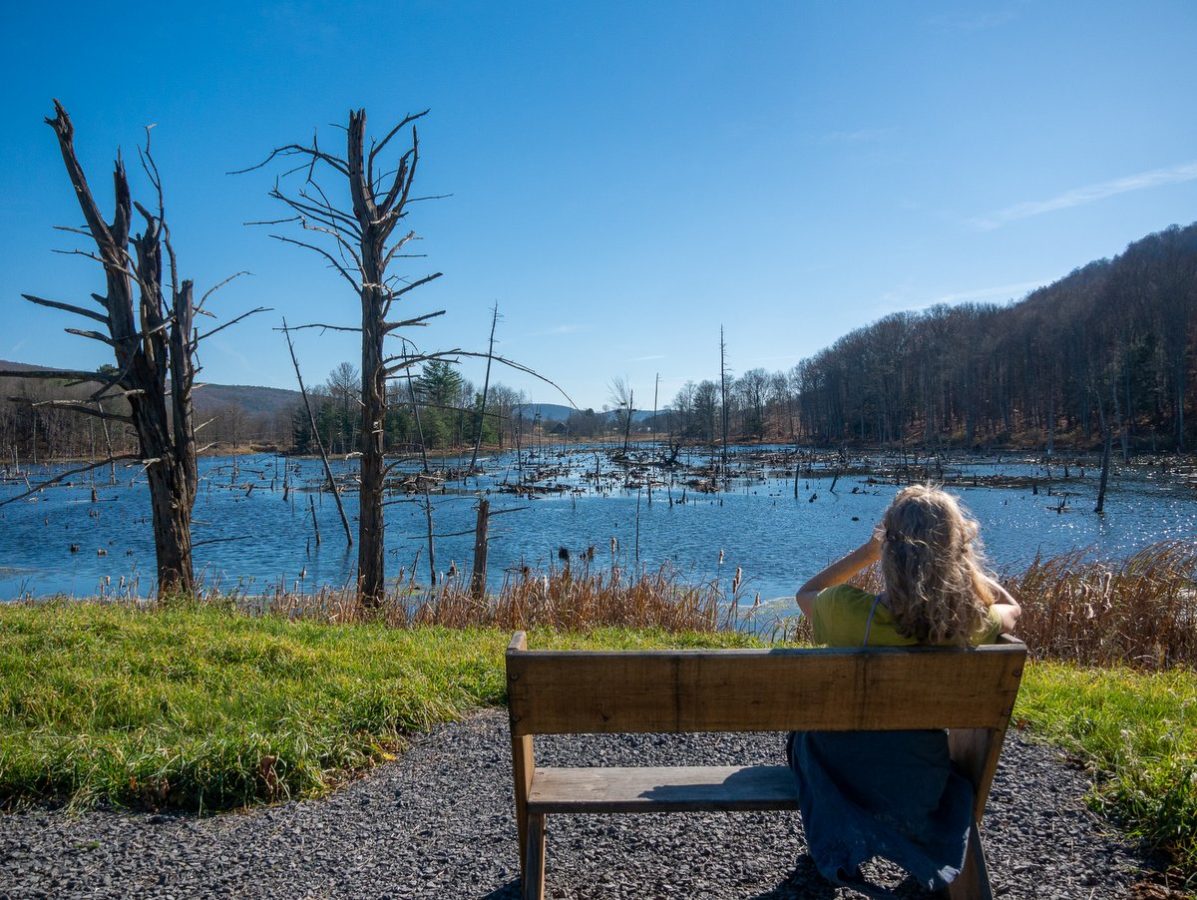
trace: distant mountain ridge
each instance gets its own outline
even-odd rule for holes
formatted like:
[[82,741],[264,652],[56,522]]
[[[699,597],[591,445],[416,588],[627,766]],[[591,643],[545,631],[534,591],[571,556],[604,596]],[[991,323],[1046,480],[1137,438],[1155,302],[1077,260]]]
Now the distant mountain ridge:
[[[233,385],[199,382],[193,392],[193,403],[197,414],[210,415],[224,406],[238,406],[254,416],[272,416],[289,410],[301,402],[301,393],[296,390],[247,385]],[[53,368],[32,364],[0,360],[0,368],[17,371]]]

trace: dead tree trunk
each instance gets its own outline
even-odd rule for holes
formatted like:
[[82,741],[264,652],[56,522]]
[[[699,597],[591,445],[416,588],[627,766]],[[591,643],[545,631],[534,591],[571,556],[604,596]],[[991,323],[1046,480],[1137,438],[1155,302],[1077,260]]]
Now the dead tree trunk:
[[[412,230],[392,241],[392,234],[407,215],[407,203],[419,199],[410,196],[419,160],[418,135],[414,123],[428,111],[406,116],[380,140],[365,147],[366,113],[362,109],[350,111],[345,158],[321,150],[315,138],[310,145],[289,144],[275,149],[263,162],[242,172],[260,168],[277,158],[299,156],[304,164],[286,173],[305,172],[306,180],[296,193],[288,196],[277,184],[269,195],[291,209],[293,221],[306,231],[318,233],[333,249],[282,235],[273,237],[315,252],[352,287],[360,302],[361,323],[352,327],[318,324],[306,326],[361,332],[361,398],[363,421],[361,440],[358,565],[359,601],[367,608],[381,605],[385,593],[383,487],[387,469],[384,463],[385,385],[388,378],[402,377],[413,367],[429,361],[484,355],[456,349],[422,354],[402,332],[443,314],[443,310],[395,321],[388,319],[393,303],[442,275],[438,272],[408,281],[387,273],[392,261],[405,257],[404,248],[417,237]],[[381,164],[380,153],[410,124],[410,144],[392,168]],[[350,206],[337,206],[318,182],[318,176],[329,173],[348,190]],[[388,356],[384,351],[384,341],[388,336],[401,342],[401,350]],[[498,357],[494,359],[536,376],[532,371]]]
[[[283,318],[283,330],[300,389],[301,396],[318,450],[320,454],[328,486],[334,497],[346,537],[348,546],[352,546],[353,540],[351,529],[340,496],[340,491],[334,476],[318,429],[318,425],[309,400],[295,353],[287,324]],[[317,545],[319,545],[319,535],[317,530]]]
[[476,468],[478,456],[482,440],[486,414],[486,407],[489,390],[489,382],[494,346],[494,334],[497,323],[498,314],[497,302],[492,312],[492,322],[488,347],[487,363],[485,373],[481,404],[472,456],[470,464],[469,471],[473,472]]
[[489,500],[480,498],[478,508],[475,535],[474,558],[471,578],[470,593],[475,600],[482,600],[485,596],[487,576],[489,507]]
[[[69,379],[100,384],[87,403],[64,400],[43,401],[37,405],[57,406],[107,421],[119,421],[135,429],[139,445],[137,456],[146,472],[151,499],[159,597],[193,593],[195,585],[192,560],[191,515],[197,488],[197,450],[191,399],[195,373],[195,352],[201,340],[245,316],[237,318],[202,335],[196,333],[193,320],[211,291],[194,304],[192,281],[178,281],[176,258],[165,219],[161,181],[147,141],[141,160],[157,198],[154,212],[132,200],[123,163],[118,157],[113,174],[116,209],[111,223],[105,221],[94,199],[73,145],[73,126],[65,109],[55,100],[55,117],[45,119],[57,136],[60,152],[86,223],[86,230],[65,229],[92,239],[97,253],[75,252],[100,262],[105,272],[106,295],[92,294],[100,310],[24,295],[29,302],[73,313],[104,325],[107,332],[66,328],[70,333],[96,340],[113,348],[116,369],[114,374],[41,370],[0,373],[12,377]],[[129,404],[128,415],[105,410],[100,400],[122,399]],[[144,232],[130,236],[133,210],[144,218]],[[98,466],[121,457],[111,455]]]

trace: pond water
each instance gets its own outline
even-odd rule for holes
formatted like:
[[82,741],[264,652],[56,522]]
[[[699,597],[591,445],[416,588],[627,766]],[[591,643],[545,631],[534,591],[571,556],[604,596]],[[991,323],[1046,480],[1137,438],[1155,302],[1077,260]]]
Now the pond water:
[[[455,567],[467,576],[472,562],[477,495],[488,494],[494,514],[490,528],[490,586],[496,589],[511,568],[556,566],[561,546],[576,556],[594,546],[594,567],[618,564],[626,571],[671,564],[684,581],[729,583],[740,567],[746,601],[787,596],[823,565],[865,539],[898,487],[863,474],[840,474],[832,493],[833,465],[824,462],[803,471],[794,497],[793,463],[767,462],[768,447],[736,450],[719,493],[696,490],[706,458],[696,455],[681,470],[638,469],[617,465],[603,448],[541,451],[488,457],[482,475],[446,481],[430,495],[437,571]],[[1019,569],[1035,557],[1086,548],[1101,556],[1118,557],[1159,540],[1197,540],[1197,487],[1192,476],[1137,467],[1112,476],[1104,516],[1092,513],[1100,473],[1094,465],[1046,468],[1031,458],[967,458],[934,470],[979,518],[989,557],[998,571]],[[262,593],[279,587],[309,591],[353,582],[357,552],[347,548],[333,497],[323,490],[320,461],[272,456],[204,457],[194,518],[195,566],[206,585]],[[117,470],[114,484],[104,468],[0,508],[0,600],[51,595],[149,595],[155,584],[148,492],[138,467]],[[396,491],[388,497],[386,547],[389,578],[416,567],[419,584],[428,584],[427,520],[422,496]],[[0,485],[0,502],[26,491],[25,478],[9,469]],[[338,478],[352,479],[354,462],[333,461]],[[356,491],[343,493],[347,515],[356,517]],[[32,482],[67,468],[42,467],[28,474]],[[531,496],[509,492],[520,483],[541,489]],[[315,544],[310,509],[314,508],[322,540]],[[417,462],[397,467],[399,476],[416,471]]]

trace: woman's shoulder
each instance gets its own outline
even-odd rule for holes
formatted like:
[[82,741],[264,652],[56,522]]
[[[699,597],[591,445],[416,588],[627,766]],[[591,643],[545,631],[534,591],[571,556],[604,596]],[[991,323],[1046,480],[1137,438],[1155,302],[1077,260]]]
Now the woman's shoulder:
[[812,611],[812,630],[815,641],[822,644],[845,647],[861,646],[868,634],[870,646],[899,646],[915,643],[897,633],[891,612],[884,604],[878,603],[876,595],[851,585],[844,584],[825,589],[815,599]]
[[876,595],[850,584],[840,584],[825,589],[819,592],[814,601],[816,611],[820,608],[849,607],[864,605],[866,610],[873,605]]

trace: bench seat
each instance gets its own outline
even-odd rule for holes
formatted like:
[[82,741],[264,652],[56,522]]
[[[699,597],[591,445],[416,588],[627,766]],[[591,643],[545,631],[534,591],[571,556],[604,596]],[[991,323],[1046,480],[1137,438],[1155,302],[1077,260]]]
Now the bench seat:
[[528,813],[637,813],[703,811],[751,811],[797,809],[797,790],[794,775],[787,766],[705,766],[701,767],[628,767],[536,768],[527,801]]

